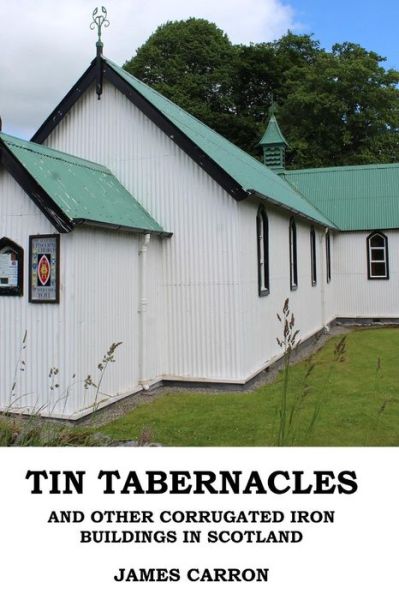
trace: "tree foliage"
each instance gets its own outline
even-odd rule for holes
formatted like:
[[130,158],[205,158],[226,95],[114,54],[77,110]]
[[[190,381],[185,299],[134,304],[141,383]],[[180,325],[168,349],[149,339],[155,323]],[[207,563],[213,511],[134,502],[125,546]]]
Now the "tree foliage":
[[220,131],[223,115],[228,114],[231,84],[231,64],[234,59],[235,51],[226,34],[214,25],[205,20],[191,18],[185,21],[168,22],[160,26],[138,50],[136,56],[125,64],[124,68],[212,127]]
[[277,41],[246,45],[233,45],[225,34],[214,24],[202,19],[191,18],[185,21],[168,22],[157,29],[132,59],[125,64],[126,69],[190,112],[236,144],[259,158],[260,150],[257,145],[266,125],[268,110],[273,98],[278,102],[278,119],[282,130],[290,145],[287,163],[295,168],[399,161],[399,90],[399,71],[383,68],[384,58],[353,43],[336,44],[329,53],[311,36],[288,33]]

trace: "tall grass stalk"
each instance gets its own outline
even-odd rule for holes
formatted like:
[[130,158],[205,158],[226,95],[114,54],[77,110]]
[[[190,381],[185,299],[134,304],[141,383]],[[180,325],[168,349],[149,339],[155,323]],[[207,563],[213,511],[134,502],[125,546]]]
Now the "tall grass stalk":
[[12,384],[9,395],[8,402],[8,406],[7,410],[10,410],[13,405],[21,398],[16,396],[16,390],[18,378],[19,373],[25,371],[26,364],[24,359],[25,355],[26,344],[27,338],[27,331],[26,329],[20,346],[17,361],[15,367],[13,379]]
[[115,350],[124,342],[115,342],[111,344],[111,345],[105,355],[103,357],[101,362],[97,365],[97,369],[101,372],[97,383],[93,380],[90,374],[86,377],[84,384],[85,389],[88,389],[90,387],[94,387],[96,390],[95,396],[93,404],[93,413],[97,408],[99,403],[99,399],[100,391],[104,396],[111,397],[108,395],[101,391],[102,384],[105,373],[109,364],[115,362]]
[[293,414],[289,415],[288,404],[289,374],[290,376],[290,361],[293,352],[299,344],[298,334],[299,336],[299,330],[295,328],[295,318],[289,307],[289,299],[287,298],[284,303],[282,311],[282,316],[277,313],[277,317],[283,328],[282,338],[276,338],[278,344],[283,350],[283,381],[281,401],[279,411],[279,425],[277,437],[277,445],[282,446],[287,445],[287,438],[289,427],[286,425],[292,423]]
[[[299,329],[295,329],[295,317],[289,306],[289,300],[286,299],[283,306],[282,314],[277,314],[277,318],[282,325],[282,337],[276,340],[283,352],[283,368],[281,400],[278,412],[278,430],[276,438],[276,446],[283,446],[292,445],[307,440],[312,436],[321,411],[324,399],[319,393],[308,422],[301,425],[300,413],[305,406],[305,400],[309,397],[311,390],[311,376],[315,368],[313,352],[305,361],[305,369],[301,384],[299,386],[299,392],[295,394],[293,399],[290,403],[290,379],[291,361],[293,353],[297,348],[300,342],[299,337]],[[333,357],[326,380],[326,389],[330,388],[334,372],[338,364],[345,361],[346,349],[346,336],[342,336],[335,344]],[[305,440],[299,439],[302,434]]]

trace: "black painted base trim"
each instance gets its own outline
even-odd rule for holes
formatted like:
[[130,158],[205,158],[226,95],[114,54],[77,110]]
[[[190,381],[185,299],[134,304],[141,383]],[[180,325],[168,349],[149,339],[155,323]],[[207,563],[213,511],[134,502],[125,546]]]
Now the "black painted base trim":
[[337,317],[335,321],[337,325],[352,326],[374,326],[378,327],[385,326],[399,326],[399,318],[395,317],[355,317],[357,318],[349,317]]
[[[148,390],[140,390],[130,395],[124,397],[114,403],[103,406],[98,409],[95,414],[111,409],[113,405],[127,400],[135,396],[147,394],[161,388],[171,388],[176,387],[185,389],[217,391],[224,391],[243,392],[251,389],[264,374],[270,372],[278,372],[283,366],[283,357],[281,357],[244,383],[224,383],[210,382],[180,381],[168,379],[159,380],[148,386]],[[301,343],[297,348],[302,350],[316,343],[325,333],[330,328],[336,325],[367,327],[372,326],[377,327],[386,326],[399,327],[399,318],[336,318]],[[94,413],[91,413],[78,419],[47,417],[37,417],[56,422],[63,422],[72,425],[79,425],[89,420]],[[0,411],[0,414],[15,415],[15,413]],[[24,415],[18,415],[22,418],[31,418],[30,416]],[[295,359],[295,353],[292,358]]]

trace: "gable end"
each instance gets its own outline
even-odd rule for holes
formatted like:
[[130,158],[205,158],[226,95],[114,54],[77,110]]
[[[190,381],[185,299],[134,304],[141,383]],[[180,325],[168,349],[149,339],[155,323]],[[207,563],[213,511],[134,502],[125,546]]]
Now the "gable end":
[[[236,180],[229,175],[213,160],[207,155],[166,117],[138,92],[134,89],[101,58],[103,78],[111,83],[170,138],[212,178],[228,193],[236,200],[243,200],[249,195],[239,184]],[[98,66],[96,58],[83,75],[50,115],[30,140],[42,144],[62,120],[77,101],[96,79],[96,70]]]
[[111,83],[171,139],[195,162],[228,193],[235,199],[239,201],[247,198],[249,194],[232,177],[204,152],[166,117],[145,98],[124,80],[118,73],[113,70],[111,66],[105,63],[104,72],[104,78]]
[[51,113],[31,139],[32,142],[42,144],[70,110],[76,102],[96,79],[96,61],[94,60],[89,67],[77,82]]

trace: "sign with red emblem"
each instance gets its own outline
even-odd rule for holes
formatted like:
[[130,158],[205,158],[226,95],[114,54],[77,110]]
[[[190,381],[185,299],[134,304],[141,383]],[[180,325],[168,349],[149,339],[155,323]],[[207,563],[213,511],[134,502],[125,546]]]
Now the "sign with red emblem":
[[44,235],[42,236],[30,236],[30,302],[46,302],[55,303],[59,302],[59,235]]
[[39,261],[38,266],[38,275],[39,285],[45,286],[49,283],[50,279],[51,271],[51,267],[49,257],[51,255],[42,254]]

